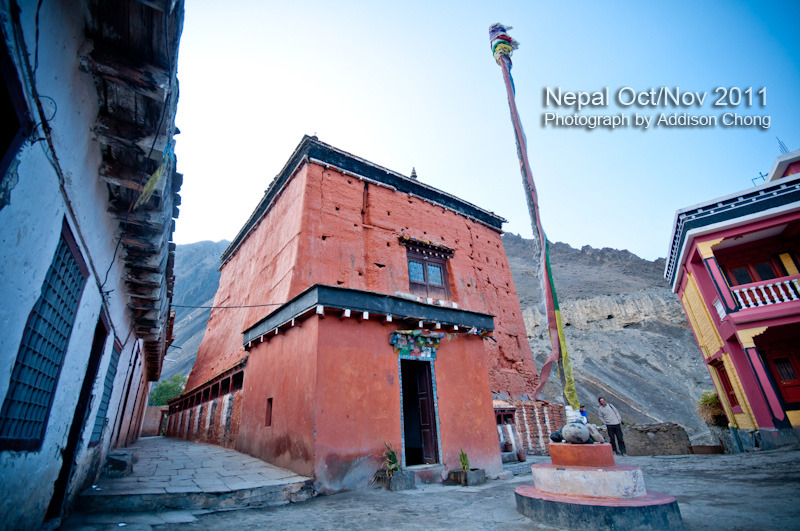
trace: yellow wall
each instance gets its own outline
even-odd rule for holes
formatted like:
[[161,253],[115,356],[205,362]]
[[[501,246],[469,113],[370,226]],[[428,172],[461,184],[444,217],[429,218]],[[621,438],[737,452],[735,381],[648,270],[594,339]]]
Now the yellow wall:
[[743,412],[734,415],[737,426],[741,429],[758,429],[753,412],[745,393],[737,372],[730,357],[729,353],[724,353],[722,359],[728,376]]
[[691,273],[686,272],[687,282],[681,298],[685,312],[703,353],[704,357],[706,358],[716,353],[722,348],[723,344],[718,332],[703,300],[696,282]]
[[790,422],[793,426],[800,426],[800,410],[793,410],[791,411],[786,411],[786,413]]
[[788,275],[792,276],[800,273],[794,262],[791,257],[788,253],[784,253],[779,255],[779,257],[784,266],[786,270]]

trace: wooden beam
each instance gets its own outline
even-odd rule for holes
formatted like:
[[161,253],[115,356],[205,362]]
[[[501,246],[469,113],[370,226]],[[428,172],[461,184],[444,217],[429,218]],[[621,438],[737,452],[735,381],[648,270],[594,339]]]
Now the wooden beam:
[[108,211],[121,223],[123,222],[139,226],[145,229],[151,230],[155,233],[161,233],[166,232],[166,228],[169,226],[167,222],[172,219],[167,217],[166,213],[162,211],[148,211],[139,209],[129,213],[124,209],[117,209],[111,206]]
[[123,276],[123,280],[141,286],[147,286],[160,287],[164,281],[164,274],[159,272],[159,273],[143,270],[133,267],[129,267]]
[[158,234],[151,236],[135,234],[131,231],[126,231],[122,236],[121,243],[128,250],[134,250],[151,254],[155,254],[159,253],[164,249],[166,242],[166,235],[162,234]]
[[126,249],[126,253],[125,260],[126,266],[132,269],[139,269],[147,271],[157,272],[162,274],[166,273],[166,263],[167,253],[163,252],[155,254],[140,252],[133,249]]
[[86,40],[78,51],[79,65],[80,69],[93,75],[102,78],[160,102],[166,101],[170,91],[170,76],[167,70],[155,65],[134,61],[127,57],[114,52],[109,46],[96,46],[92,40]]
[[[116,161],[104,160],[99,169],[99,176],[104,182],[121,187],[134,192],[141,192],[149,177],[147,173],[143,172],[139,169],[135,169],[124,165]],[[153,193],[161,194],[158,190]]]
[[168,140],[167,135],[159,133],[154,145],[153,141],[157,133],[151,128],[147,128],[119,120],[106,115],[100,115],[97,120],[93,129],[96,139],[104,145],[132,151],[139,155],[148,156],[153,160],[160,161]]

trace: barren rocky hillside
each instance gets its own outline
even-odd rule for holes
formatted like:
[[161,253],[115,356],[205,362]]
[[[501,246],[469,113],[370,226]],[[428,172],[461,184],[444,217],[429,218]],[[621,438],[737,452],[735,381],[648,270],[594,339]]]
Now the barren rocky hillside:
[[[591,419],[597,408],[597,397],[604,396],[619,408],[628,423],[641,424],[672,421],[685,427],[691,438],[697,439],[708,433],[708,429],[695,412],[696,402],[704,390],[713,386],[677,296],[672,293],[663,277],[664,260],[646,261],[628,252],[611,249],[596,249],[586,246],[579,250],[562,243],[551,244],[551,266],[560,304],[569,353],[579,398],[586,405]],[[536,278],[531,241],[507,233],[503,239],[517,288],[532,350],[538,367],[542,366],[550,351],[549,337],[542,325],[544,318],[536,308],[541,292]],[[553,371],[543,394],[544,398],[562,402],[558,374]]]
[[[713,386],[677,297],[669,289],[663,277],[664,260],[646,261],[626,251],[585,247],[577,250],[563,243],[551,244],[551,262],[579,397],[593,418],[598,396],[604,396],[618,407],[627,421],[633,423],[676,422],[684,426],[695,440],[709,431],[695,413],[695,404],[703,390]],[[176,285],[174,305],[211,306],[219,279],[219,257],[229,242],[221,241],[179,245],[176,251]],[[538,367],[542,366],[550,350],[549,340],[542,327],[543,316],[535,309],[541,291],[536,278],[531,241],[507,233],[503,239],[520,300],[531,346]],[[176,308],[175,341],[165,361],[162,379],[178,372],[189,374],[204,332],[210,310]],[[555,370],[542,397],[561,402],[561,392]]]

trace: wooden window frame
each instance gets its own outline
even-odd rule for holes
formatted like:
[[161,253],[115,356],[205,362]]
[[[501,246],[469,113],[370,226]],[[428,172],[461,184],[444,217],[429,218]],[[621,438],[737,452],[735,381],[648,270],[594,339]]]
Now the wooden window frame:
[[711,362],[711,366],[716,370],[718,378],[729,404],[732,409],[741,407],[740,406],[739,402],[726,368],[722,360],[716,360]]
[[[438,245],[422,240],[418,240],[407,237],[400,237],[400,243],[406,247],[409,279],[409,289],[412,294],[428,298],[449,300],[451,296],[448,262],[453,254],[454,250],[447,247]],[[423,267],[423,282],[416,282],[411,279],[411,262],[421,263]],[[441,268],[442,282],[440,286],[429,281],[429,265]]]

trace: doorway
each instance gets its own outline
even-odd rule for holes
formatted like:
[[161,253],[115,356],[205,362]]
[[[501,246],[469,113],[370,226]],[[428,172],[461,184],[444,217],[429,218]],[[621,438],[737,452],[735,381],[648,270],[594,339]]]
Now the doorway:
[[92,346],[87,367],[65,447],[61,451],[62,465],[58,476],[54,484],[54,492],[46,513],[45,521],[61,516],[68,491],[69,483],[75,464],[75,458],[78,451],[82,432],[90,410],[91,392],[96,379],[108,332],[105,316],[101,314],[95,330]]
[[437,429],[435,411],[433,387],[430,362],[424,361],[400,359],[401,365],[403,424],[405,444],[405,466],[421,465],[439,463]]

